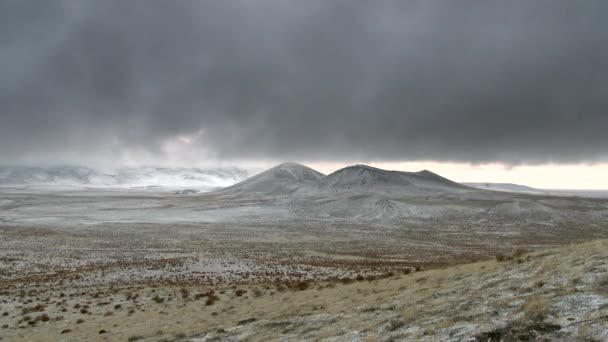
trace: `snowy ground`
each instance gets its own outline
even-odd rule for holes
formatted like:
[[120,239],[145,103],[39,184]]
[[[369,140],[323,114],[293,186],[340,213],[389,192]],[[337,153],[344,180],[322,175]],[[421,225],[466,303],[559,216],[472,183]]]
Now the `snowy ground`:
[[528,254],[521,250],[516,250],[500,259],[431,270],[395,270],[376,277],[355,276],[334,280],[307,282],[278,282],[207,285],[195,282],[157,283],[118,285],[95,284],[76,286],[67,278],[65,284],[45,285],[42,280],[19,287],[3,285],[0,309],[1,338],[10,341],[87,341],[93,339],[103,341],[265,341],[320,340],[343,341],[564,341],[605,341],[608,337],[608,244],[605,240],[558,249]]
[[[77,331],[77,321],[109,322],[114,315],[124,318],[154,309],[156,317],[172,310],[181,317],[183,289],[205,302],[214,296],[209,292],[212,288],[222,301],[239,295],[232,294],[240,287],[247,288],[249,299],[258,297],[258,292],[275,293],[321,283],[334,284],[340,279],[372,278],[421,268],[426,269],[491,258],[498,254],[511,252],[514,247],[535,250],[608,237],[608,199],[483,191],[464,187],[427,172],[393,173],[366,167],[352,167],[325,177],[295,164],[289,164],[222,191],[207,193],[180,192],[175,190],[128,189],[47,190],[4,187],[0,193],[0,307],[3,335],[28,339],[36,333],[58,328]],[[575,312],[581,305],[592,307],[605,305],[604,301],[591,292],[582,297],[575,293],[564,297],[551,312]],[[284,325],[298,335],[336,317],[334,312],[310,316],[294,326],[282,322],[270,322],[274,327]],[[461,337],[484,332],[495,324],[476,325],[456,320],[447,336]],[[189,326],[189,334],[202,341],[209,335],[201,335],[209,325],[231,310],[229,304],[199,326]],[[429,321],[423,325],[393,328],[403,336],[422,336],[433,324],[445,326],[449,323]],[[104,334],[104,339],[122,340],[139,329],[151,339],[149,328],[145,326],[116,335]],[[346,340],[363,338],[363,331],[344,328]],[[236,329],[231,336],[236,340],[246,337],[246,332]],[[278,304],[274,303],[257,311],[266,312]],[[133,293],[140,293],[142,299],[133,301]],[[44,305],[45,310],[31,309],[38,304]],[[595,280],[584,278],[585,284],[593,284]],[[170,307],[155,307],[167,302]],[[54,325],[48,322],[70,321]],[[158,334],[158,341],[168,337]],[[42,312],[53,318],[47,321]]]
[[[177,195],[173,192],[98,190],[36,193],[13,190],[1,192],[0,201],[0,273],[3,280],[78,271],[82,282],[131,282],[155,280],[187,279],[208,282],[233,282],[286,277],[294,278],[325,279],[354,272],[420,265],[438,265],[483,259],[518,246],[530,249],[555,246],[608,237],[608,200],[486,192],[470,192],[422,197],[369,194],[345,191],[327,194],[308,191],[293,195],[251,196],[220,193]],[[241,266],[222,267],[222,263]]]

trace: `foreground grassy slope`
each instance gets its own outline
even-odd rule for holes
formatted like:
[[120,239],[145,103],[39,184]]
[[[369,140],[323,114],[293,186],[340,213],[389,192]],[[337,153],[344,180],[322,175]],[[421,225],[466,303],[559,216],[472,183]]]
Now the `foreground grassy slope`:
[[[125,341],[144,340],[185,340],[196,341],[221,340],[317,340],[321,339],[375,341],[397,340],[446,341],[504,341],[521,340],[608,341],[608,240],[589,243],[527,254],[517,251],[511,256],[483,262],[459,265],[447,268],[389,275],[382,279],[348,280],[310,284],[259,284],[212,289],[189,285],[111,289],[88,288],[71,293],[54,289],[37,292],[24,302],[23,297],[18,301],[4,300],[1,307],[7,314],[0,319],[4,324],[0,334],[6,341],[91,340]],[[43,307],[41,311],[27,311],[39,304]],[[12,291],[4,291],[5,296],[16,296]],[[37,321],[30,325],[24,316]],[[47,313],[49,320],[38,318]],[[88,307],[85,314],[81,312],[84,305]]]

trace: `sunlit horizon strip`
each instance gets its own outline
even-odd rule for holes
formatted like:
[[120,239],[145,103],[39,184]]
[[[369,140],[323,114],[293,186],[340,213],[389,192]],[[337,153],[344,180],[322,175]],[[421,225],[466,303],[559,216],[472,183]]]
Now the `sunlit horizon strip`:
[[445,162],[424,161],[422,162],[350,162],[339,163],[329,162],[313,162],[304,164],[326,174],[333,172],[343,167],[355,164],[364,164],[387,170],[406,171],[414,172],[426,169],[457,182],[502,183],[509,183],[528,186],[541,189],[608,190],[608,164],[583,165],[579,164],[567,165],[558,164],[552,165],[532,165],[510,166],[496,163],[490,164],[449,163]]

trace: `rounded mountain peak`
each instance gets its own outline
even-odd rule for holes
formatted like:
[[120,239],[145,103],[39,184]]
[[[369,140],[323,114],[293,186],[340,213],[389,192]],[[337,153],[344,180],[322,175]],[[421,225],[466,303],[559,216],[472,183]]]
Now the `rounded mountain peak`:
[[226,193],[246,193],[269,194],[285,194],[296,190],[301,187],[315,182],[324,177],[323,174],[306,166],[296,163],[289,162],[280,164],[272,168],[232,186],[219,191]]
[[461,185],[427,170],[416,172],[390,171],[381,169],[366,165],[352,165],[336,171],[320,181],[321,185],[325,187],[348,189],[356,191],[386,193],[384,192],[401,193],[417,193],[440,192],[458,191],[467,188]]
[[266,176],[281,178],[287,178],[299,182],[314,181],[318,180],[324,176],[324,175],[317,171],[304,165],[292,162],[287,162],[278,165],[259,175],[262,175],[268,173]]

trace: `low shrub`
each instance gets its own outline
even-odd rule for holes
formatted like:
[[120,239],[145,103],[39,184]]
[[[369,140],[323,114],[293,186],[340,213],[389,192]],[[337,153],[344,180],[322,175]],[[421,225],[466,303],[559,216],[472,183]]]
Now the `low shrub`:
[[307,281],[301,281],[296,284],[296,288],[301,291],[308,289],[310,285]]
[[350,284],[354,282],[354,280],[350,278],[346,278],[348,277],[344,278],[340,278],[339,281],[343,284]]
[[180,291],[181,295],[181,298],[185,300],[189,298],[189,292],[186,288],[182,288]]
[[214,304],[215,302],[219,300],[219,297],[214,294],[209,294],[207,297],[207,299],[205,305],[209,306]]
[[514,247],[511,254],[511,257],[516,258],[522,257],[523,256],[529,252],[525,249],[520,247]]
[[391,331],[395,331],[399,329],[405,325],[406,323],[404,320],[400,319],[393,319],[388,322],[388,330]]

